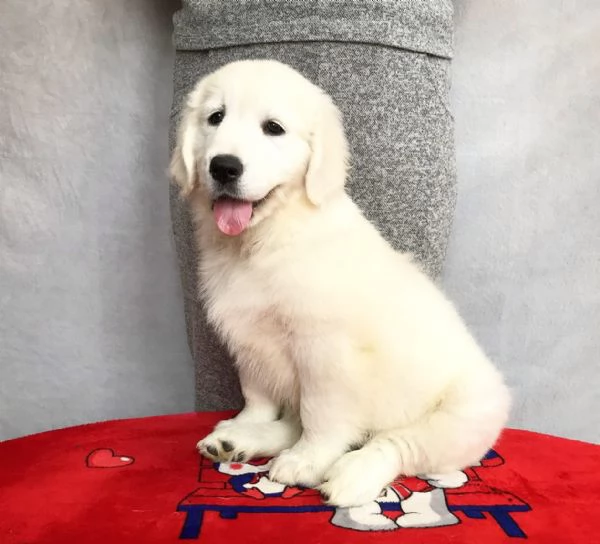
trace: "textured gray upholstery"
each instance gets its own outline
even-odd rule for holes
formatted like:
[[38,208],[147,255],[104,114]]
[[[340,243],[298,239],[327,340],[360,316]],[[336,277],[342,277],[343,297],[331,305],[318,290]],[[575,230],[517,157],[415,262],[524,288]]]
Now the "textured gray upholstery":
[[[455,203],[454,153],[452,119],[448,105],[449,83],[449,61],[452,51],[452,4],[448,1],[373,0],[335,1],[314,1],[254,0],[247,2],[186,0],[175,18],[176,53],[171,135],[171,146],[182,102],[198,78],[231,61],[246,58],[274,58],[293,66],[332,95],[343,113],[352,152],[352,164],[348,190],[367,216],[396,248],[412,252],[434,278],[440,274]],[[197,408],[202,409],[220,409],[240,406],[240,399],[236,378],[227,355],[206,323],[197,293],[196,254],[188,211],[173,189],[171,201],[174,229],[184,288],[188,337],[197,371]]]

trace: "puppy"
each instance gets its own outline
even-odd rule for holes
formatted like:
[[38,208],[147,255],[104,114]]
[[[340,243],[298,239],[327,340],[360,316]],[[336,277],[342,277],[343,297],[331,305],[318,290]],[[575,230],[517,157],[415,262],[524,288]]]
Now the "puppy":
[[394,251],[345,193],[348,149],[339,111],[325,93],[289,67],[271,60],[233,62],[200,80],[191,93],[184,108],[170,170],[192,210],[201,260],[199,267],[200,284],[209,319],[235,358],[246,406],[235,418],[220,423],[198,446],[202,454],[217,461],[241,461],[260,456],[276,456],[269,477],[282,484],[318,487],[327,501],[338,506],[360,505],[375,499],[396,476],[451,472],[476,463],[494,443],[507,419],[510,397],[502,378],[472,338],[452,304],[408,256]]

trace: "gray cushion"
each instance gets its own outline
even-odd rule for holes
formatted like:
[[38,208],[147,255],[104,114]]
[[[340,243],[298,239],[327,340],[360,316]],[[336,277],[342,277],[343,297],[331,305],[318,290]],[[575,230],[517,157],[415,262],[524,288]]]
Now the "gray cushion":
[[[412,252],[432,277],[438,277],[443,262],[455,201],[453,129],[448,100],[452,31],[452,7],[449,0],[355,0],[351,1],[313,0],[251,0],[241,3],[230,0],[184,0],[182,9],[175,17],[176,58],[171,145],[183,100],[198,78],[231,61],[246,58],[273,58],[291,65],[331,94],[342,111],[353,155],[348,190],[367,216],[397,249]],[[227,355],[206,323],[197,289],[196,254],[188,211],[172,187],[171,203],[175,237],[185,293],[188,336],[197,371],[197,405],[199,409],[219,409],[239,406],[241,401],[235,375]]]
[[174,16],[176,48],[182,50],[204,50],[261,43],[320,41],[332,41],[366,43],[391,46],[448,58],[452,50],[452,4],[450,0],[247,0],[243,2],[228,0],[184,0],[183,8]]

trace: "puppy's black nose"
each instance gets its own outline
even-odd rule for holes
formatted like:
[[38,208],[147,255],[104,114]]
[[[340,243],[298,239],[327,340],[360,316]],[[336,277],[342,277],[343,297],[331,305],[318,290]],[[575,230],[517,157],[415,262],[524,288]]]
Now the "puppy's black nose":
[[209,167],[209,171],[212,177],[219,183],[223,185],[228,184],[232,184],[238,181],[243,171],[243,166],[240,160],[235,156],[226,154],[214,156],[211,161]]

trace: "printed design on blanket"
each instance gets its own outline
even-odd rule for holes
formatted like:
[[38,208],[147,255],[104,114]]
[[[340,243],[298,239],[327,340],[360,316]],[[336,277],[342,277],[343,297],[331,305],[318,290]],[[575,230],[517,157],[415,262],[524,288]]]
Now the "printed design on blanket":
[[376,501],[359,507],[337,508],[324,504],[317,490],[286,486],[270,480],[268,474],[271,461],[266,459],[245,463],[214,463],[201,458],[199,478],[200,486],[179,503],[177,510],[186,514],[180,539],[196,539],[200,537],[205,511],[216,511],[224,519],[235,519],[240,514],[264,515],[271,513],[291,513],[306,514],[331,511],[330,523],[341,530],[362,531],[393,531],[411,528],[421,529],[450,526],[461,523],[470,523],[474,520],[494,520],[509,538],[526,538],[525,534],[513,517],[514,513],[531,511],[530,506],[512,493],[489,486],[484,480],[486,472],[504,463],[504,459],[494,450],[490,450],[477,465],[464,470],[446,474],[430,474],[419,477],[400,478],[391,483]]
[[117,454],[112,448],[97,448],[89,453],[85,460],[87,468],[99,468],[103,469],[110,468],[119,468],[133,464],[135,460],[134,457]]

